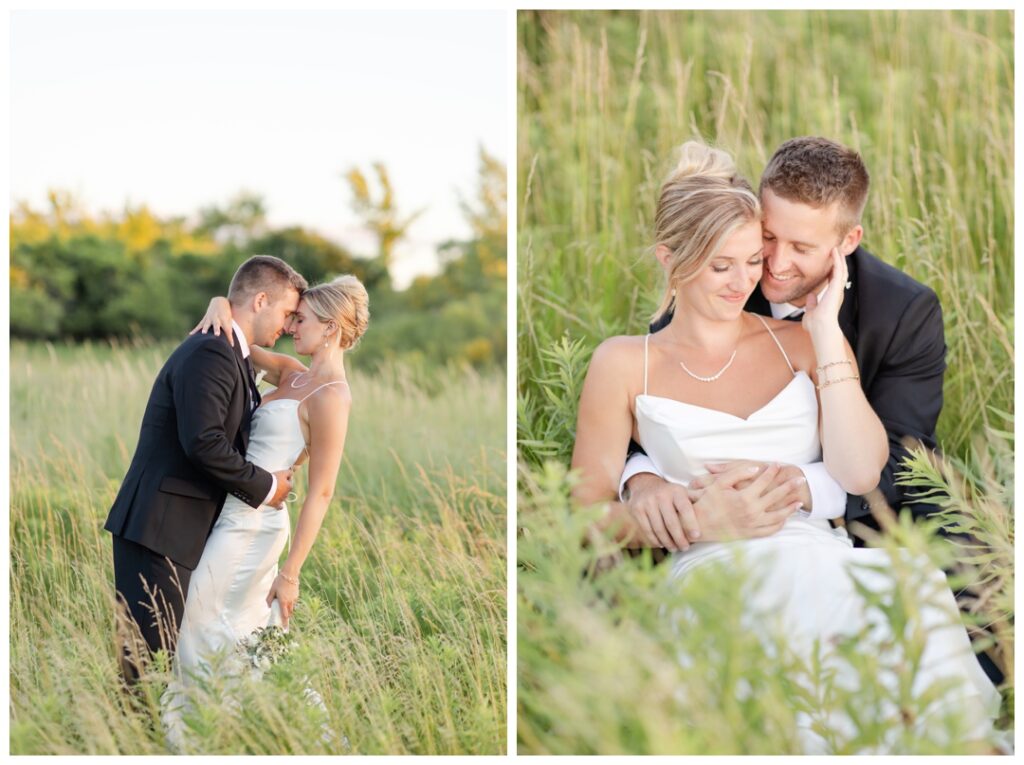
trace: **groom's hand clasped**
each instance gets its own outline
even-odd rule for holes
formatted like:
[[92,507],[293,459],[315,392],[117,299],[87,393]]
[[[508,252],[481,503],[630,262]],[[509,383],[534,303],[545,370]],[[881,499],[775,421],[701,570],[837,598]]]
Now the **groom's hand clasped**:
[[691,543],[701,538],[700,528],[686,486],[665,481],[649,473],[635,475],[628,483],[628,497],[626,505],[642,537],[638,540],[643,547],[661,547],[672,551],[688,549]]
[[749,461],[733,462],[708,465],[709,473],[694,480],[687,487],[672,483],[650,474],[639,474],[630,479],[627,507],[642,532],[642,546],[666,548],[671,551],[686,550],[695,541],[718,541],[767,536],[779,530],[787,518],[799,509],[810,507],[810,495],[802,471],[793,465],[771,465]]
[[[691,483],[690,490],[697,495],[694,508],[702,525],[705,539],[717,541],[768,536],[777,532],[791,515],[804,505],[802,494],[807,482],[798,469],[787,466],[740,461],[727,464],[721,473],[704,476]],[[797,478],[784,478],[783,468],[796,470]]]
[[794,465],[772,464],[748,460],[738,460],[725,463],[710,463],[705,466],[710,472],[692,481],[689,487],[692,496],[696,496],[696,508],[699,514],[710,513],[713,520],[708,532],[717,540],[768,536],[778,531],[789,517],[798,510],[811,508],[811,497],[804,473]]

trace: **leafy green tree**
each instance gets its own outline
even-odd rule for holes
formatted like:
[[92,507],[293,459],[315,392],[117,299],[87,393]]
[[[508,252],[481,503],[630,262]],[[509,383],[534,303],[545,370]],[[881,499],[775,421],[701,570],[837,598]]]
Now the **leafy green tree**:
[[196,231],[202,235],[208,235],[222,243],[230,243],[240,246],[253,239],[266,233],[266,207],[262,195],[243,190],[231,199],[225,207],[214,205],[201,208],[199,212],[200,221]]
[[349,251],[317,234],[298,227],[291,227],[271,231],[251,243],[251,253],[267,254],[282,258],[305,276],[312,285],[340,274],[355,274],[370,291],[381,283],[385,275],[379,262],[355,258]]
[[38,211],[21,202],[11,214],[11,335],[26,338],[183,337],[203,313],[211,295],[224,293],[237,266],[252,254],[271,254],[286,260],[315,284],[345,272],[357,275],[371,293],[372,328],[360,346],[361,363],[371,367],[391,358],[434,366],[452,362],[483,367],[503,363],[505,355],[506,198],[504,165],[481,149],[478,186],[470,200],[459,200],[471,230],[470,238],[440,244],[441,274],[416,278],[409,290],[394,291],[388,273],[395,247],[422,211],[407,215],[398,211],[389,176],[383,164],[373,164],[376,191],[356,167],[346,176],[353,191],[353,205],[379,240],[376,258],[358,258],[344,247],[302,227],[268,228],[263,198],[243,190],[225,204],[203,207],[196,218],[161,218],[145,205],[126,207],[115,215],[92,219],[68,192],[51,191],[48,210]]
[[423,213],[422,209],[408,215],[399,214],[387,169],[381,162],[375,162],[372,166],[376,175],[379,194],[374,195],[369,182],[363,172],[357,167],[351,168],[345,175],[353,195],[352,205],[355,212],[361,216],[368,229],[377,237],[378,245],[377,256],[385,272],[389,274],[394,261],[394,247],[406,235],[412,223]]

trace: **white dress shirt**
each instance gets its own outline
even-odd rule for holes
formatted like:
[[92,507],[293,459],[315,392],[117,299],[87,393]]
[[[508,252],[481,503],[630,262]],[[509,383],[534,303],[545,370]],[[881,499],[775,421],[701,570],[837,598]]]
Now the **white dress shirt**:
[[[800,316],[805,312],[805,306],[796,306],[787,302],[785,303],[769,303],[770,310],[773,318],[780,320]],[[817,302],[820,303],[824,297],[828,289],[827,284],[817,295]]]

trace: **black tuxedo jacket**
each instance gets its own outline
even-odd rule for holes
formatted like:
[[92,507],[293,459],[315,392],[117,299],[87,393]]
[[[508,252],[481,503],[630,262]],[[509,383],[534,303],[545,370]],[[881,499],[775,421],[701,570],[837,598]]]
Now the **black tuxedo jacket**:
[[212,334],[191,335],[172,353],[156,378],[142,421],[138,444],[128,471],[106,521],[105,529],[166,557],[192,571],[196,566],[228,492],[257,508],[269,493],[273,480],[270,473],[245,461],[252,406],[249,378],[238,342],[232,347],[226,339]]
[[[894,485],[894,475],[907,453],[902,440],[908,436],[931,448],[936,448],[936,425],[942,406],[946,346],[940,304],[934,291],[872,255],[861,246],[847,257],[851,288],[847,290],[839,313],[839,324],[854,351],[859,368],[860,382],[868,400],[887,431],[890,451],[878,488],[893,509],[909,508],[915,515],[933,513],[935,506],[905,500],[904,487]],[[845,519],[877,528],[866,497],[848,495]],[[770,305],[758,286],[745,305],[748,311],[770,316]],[[671,318],[670,314],[650,325],[652,333],[663,328]]]

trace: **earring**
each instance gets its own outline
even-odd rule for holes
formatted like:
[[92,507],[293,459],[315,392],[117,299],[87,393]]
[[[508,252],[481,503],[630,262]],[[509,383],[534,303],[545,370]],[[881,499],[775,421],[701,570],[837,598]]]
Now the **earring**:
[[671,290],[671,296],[674,298],[676,295],[676,289],[673,287]]

